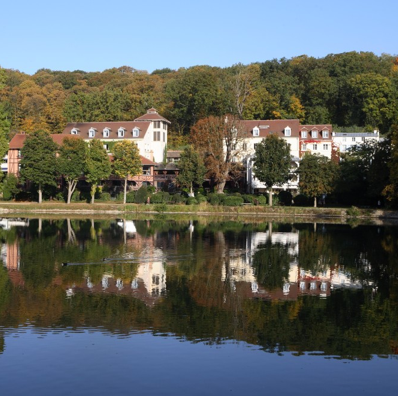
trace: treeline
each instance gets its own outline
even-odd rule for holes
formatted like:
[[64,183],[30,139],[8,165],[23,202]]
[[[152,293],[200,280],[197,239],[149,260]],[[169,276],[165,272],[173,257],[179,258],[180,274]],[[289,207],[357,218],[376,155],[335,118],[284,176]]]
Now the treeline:
[[383,133],[388,133],[398,114],[398,58],[390,55],[377,56],[369,52],[351,52],[329,55],[323,58],[304,56],[287,59],[274,60],[246,65],[239,64],[224,68],[200,66],[175,70],[167,69],[156,70],[150,73],[125,66],[106,70],[102,72],[85,72],[80,70],[69,72],[40,69],[33,75],[27,75],[16,70],[0,69],[0,127],[9,132],[24,130],[29,133],[40,129],[53,133],[60,133],[68,121],[108,121],[131,120],[145,113],[148,108],[154,107],[164,116],[172,122],[171,139],[186,136],[194,124],[202,118],[232,113],[243,119],[263,119],[296,118],[307,124],[333,123],[335,130],[379,129]]

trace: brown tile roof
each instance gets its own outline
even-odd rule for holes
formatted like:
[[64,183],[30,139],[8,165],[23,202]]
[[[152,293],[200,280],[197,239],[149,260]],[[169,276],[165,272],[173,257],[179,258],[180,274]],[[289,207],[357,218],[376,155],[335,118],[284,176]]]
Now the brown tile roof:
[[[18,134],[16,134],[12,139],[9,144],[9,149],[21,149],[24,145],[26,139],[29,135],[22,133]],[[60,145],[62,144],[64,139],[69,137],[74,138],[80,138],[80,137],[76,135],[72,135],[50,134],[51,137],[56,144]]]
[[152,108],[148,110],[146,114],[139,117],[134,120],[137,121],[156,121],[161,120],[169,123],[171,122],[157,113],[156,109]]
[[141,164],[144,165],[156,165],[158,164],[142,156],[140,156],[141,158]]
[[[257,137],[264,138],[271,134],[275,134],[281,137],[285,136],[284,135],[284,130],[286,126],[291,128],[291,137],[299,137],[299,132],[300,124],[298,119],[285,119],[281,120],[245,120],[241,121],[247,132],[249,137]],[[259,136],[253,136],[253,130],[257,126],[259,129]]]
[[321,130],[328,129],[331,133],[333,128],[331,124],[318,124],[316,125],[300,125],[300,131],[306,129],[306,130],[310,130],[314,129]]
[[[147,132],[151,122],[135,121],[116,121],[114,122],[80,122],[68,123],[62,133],[64,135],[70,135],[73,128],[78,129],[78,135],[85,139],[89,139],[89,129],[92,128],[96,129],[95,137],[104,140],[108,139],[112,140],[117,139],[123,140],[125,138],[134,139],[142,139]],[[121,127],[125,129],[125,134],[124,138],[118,137],[118,129]],[[138,137],[133,137],[132,130],[136,127],[140,128],[140,132]],[[103,137],[103,130],[107,127],[110,131],[109,137]]]

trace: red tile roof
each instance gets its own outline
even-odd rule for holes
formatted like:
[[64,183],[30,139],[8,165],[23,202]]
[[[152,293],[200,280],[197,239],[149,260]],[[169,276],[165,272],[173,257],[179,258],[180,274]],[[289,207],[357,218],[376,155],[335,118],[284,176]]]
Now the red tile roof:
[[166,122],[170,124],[170,120],[169,122],[168,120],[157,113],[156,109],[152,108],[148,110],[146,114],[139,117],[134,120],[137,121],[156,121],[161,120]]
[[[284,129],[289,126],[291,130],[291,137],[299,137],[299,132],[300,124],[298,119],[284,119],[282,120],[245,120],[241,121],[247,132],[249,137],[257,137],[264,138],[271,134],[275,134],[281,137],[284,137]],[[255,127],[259,127],[259,136],[253,136],[253,130]]]
[[[23,133],[19,133],[21,134],[16,134],[12,139],[9,144],[9,149],[21,149],[24,145],[26,138],[30,135]],[[56,144],[60,145],[62,144],[64,139],[69,137],[74,138],[80,138],[79,136],[75,135],[70,135],[70,136],[58,134],[51,134],[50,136]]]

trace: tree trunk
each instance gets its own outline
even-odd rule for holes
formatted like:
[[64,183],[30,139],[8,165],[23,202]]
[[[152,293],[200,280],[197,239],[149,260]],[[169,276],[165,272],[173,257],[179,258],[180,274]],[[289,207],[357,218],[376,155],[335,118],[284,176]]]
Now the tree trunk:
[[41,183],[39,183],[38,192],[38,196],[39,194],[38,199],[39,203],[42,203],[42,187]]
[[91,204],[94,204],[95,199],[96,185],[94,184],[92,184],[90,192],[91,192]]
[[317,206],[317,197],[314,197],[314,208],[318,207]]
[[127,187],[127,176],[124,181],[124,202],[122,203],[126,204]]
[[226,183],[226,181],[221,182],[217,183],[216,190],[216,191],[218,194],[222,194],[224,192],[224,188]]
[[272,197],[272,193],[273,191],[271,187],[269,190],[269,206],[273,207],[271,206],[273,206]]
[[71,202],[71,198],[76,187],[77,183],[77,181],[68,181],[68,189],[67,200],[67,204],[70,204]]

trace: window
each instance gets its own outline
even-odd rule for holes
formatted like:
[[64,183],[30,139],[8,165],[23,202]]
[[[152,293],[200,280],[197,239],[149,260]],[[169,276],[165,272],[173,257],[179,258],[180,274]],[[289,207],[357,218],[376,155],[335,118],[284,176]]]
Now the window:
[[95,136],[96,129],[95,131],[95,129],[91,127],[88,132],[90,138],[94,138]]
[[106,128],[103,129],[103,137],[109,137],[110,135],[110,129],[106,127]]
[[302,139],[303,138],[307,138],[307,131],[302,131],[301,134]]
[[311,137],[313,138],[317,138],[318,136],[318,131],[316,130],[312,130],[311,133]]
[[74,135],[78,134],[78,129],[74,128],[71,130],[71,134]]
[[346,142],[346,137],[343,137],[343,142]]
[[108,144],[104,144],[103,147],[105,150],[108,150]]
[[323,150],[327,150],[330,148],[328,146],[330,145],[327,144],[323,144]]
[[163,142],[166,142],[166,134],[167,133],[163,132]]
[[154,131],[153,140],[156,141],[160,141],[160,131]]
[[365,137],[362,137],[362,142],[365,142]]
[[260,128],[257,127],[253,128],[253,136],[259,136],[259,129]]
[[242,147],[244,151],[247,151],[247,143],[243,143]]
[[317,144],[313,144],[313,150],[317,150]]
[[287,126],[284,130],[285,136],[291,136],[291,128]]
[[352,142],[355,142],[356,140],[356,138],[354,137],[352,137]]
[[118,130],[118,137],[124,137],[125,129],[122,127],[121,126]]
[[160,128],[161,126],[161,122],[159,121],[154,121],[154,128]]
[[322,133],[322,137],[325,138],[329,138],[329,131],[325,130],[323,130]]
[[163,122],[163,129],[166,130],[167,130],[167,123],[165,122]]
[[139,137],[139,129],[138,127],[134,127],[132,131],[133,138],[134,137]]
[[307,144],[302,144],[302,151],[306,151],[307,149]]

